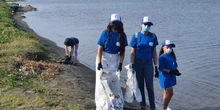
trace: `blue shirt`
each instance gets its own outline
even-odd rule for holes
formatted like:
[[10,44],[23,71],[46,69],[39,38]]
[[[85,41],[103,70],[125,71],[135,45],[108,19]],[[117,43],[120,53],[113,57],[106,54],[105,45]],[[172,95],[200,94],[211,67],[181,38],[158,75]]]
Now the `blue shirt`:
[[71,46],[73,46],[79,43],[79,40],[77,38],[73,37],[71,37],[72,41]]
[[152,60],[153,56],[153,49],[158,45],[158,41],[156,36],[156,34],[154,38],[153,35],[151,32],[147,32],[149,33],[147,34],[146,35],[141,33],[142,32],[138,32],[137,38],[135,38],[135,35],[133,35],[130,42],[130,46],[134,48],[136,48],[135,53],[135,59],[150,60]]
[[12,10],[17,10],[18,8],[18,6],[13,5],[12,7],[11,5]]
[[158,66],[159,70],[159,76],[161,88],[168,88],[173,86],[176,85],[176,76],[173,74],[165,73],[160,70],[164,69],[173,70],[177,68],[178,66],[178,65],[174,57],[171,55],[162,54],[162,56],[161,54],[158,60],[159,60],[159,66],[158,64],[159,68]]
[[[107,53],[113,54],[117,54],[119,51],[120,45],[118,37],[118,33],[116,32],[110,32],[110,36],[108,38],[108,33],[106,30],[102,32],[98,41],[97,44],[103,47],[103,51]],[[128,45],[127,40],[126,34],[123,36],[125,36],[124,41],[125,39],[125,46],[126,46]]]

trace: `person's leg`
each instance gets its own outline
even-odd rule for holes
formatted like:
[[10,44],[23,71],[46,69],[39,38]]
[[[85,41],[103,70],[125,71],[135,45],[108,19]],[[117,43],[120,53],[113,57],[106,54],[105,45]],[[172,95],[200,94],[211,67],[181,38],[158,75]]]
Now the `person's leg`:
[[153,81],[153,75],[154,73],[153,66],[152,62],[147,61],[145,64],[146,65],[144,69],[144,75],[146,86],[148,93],[148,95],[150,107],[151,110],[155,110],[156,109],[155,104],[154,90]]
[[166,110],[173,95],[173,88],[172,87],[170,88],[166,88],[164,91],[163,97],[163,101],[164,105],[163,103],[163,109]]
[[134,69],[136,72],[136,76],[138,84],[138,86],[140,90],[142,97],[142,102],[140,102],[140,106],[146,106],[145,96],[144,85],[144,78],[142,65],[141,61],[135,61],[134,65]]
[[74,51],[75,50],[74,63],[75,65],[77,62],[78,50],[78,48],[79,44],[76,44],[75,47]]

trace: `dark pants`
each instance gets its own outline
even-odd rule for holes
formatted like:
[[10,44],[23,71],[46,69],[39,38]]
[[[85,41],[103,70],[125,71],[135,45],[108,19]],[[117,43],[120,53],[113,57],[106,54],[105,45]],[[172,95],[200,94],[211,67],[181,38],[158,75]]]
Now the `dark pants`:
[[141,92],[142,98],[142,102],[139,104],[142,106],[146,106],[145,94],[144,87],[144,80],[145,82],[148,94],[149,101],[150,107],[151,110],[155,110],[155,99],[154,95],[153,78],[153,72],[154,74],[153,64],[152,60],[143,60],[135,59],[134,65],[134,69],[136,72],[136,76],[138,83],[139,88]]

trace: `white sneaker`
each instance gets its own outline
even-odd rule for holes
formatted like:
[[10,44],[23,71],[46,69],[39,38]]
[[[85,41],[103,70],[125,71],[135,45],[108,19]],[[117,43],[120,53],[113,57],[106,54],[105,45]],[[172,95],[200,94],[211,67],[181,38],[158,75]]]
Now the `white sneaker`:
[[165,110],[171,110],[171,108],[167,107],[167,109]]

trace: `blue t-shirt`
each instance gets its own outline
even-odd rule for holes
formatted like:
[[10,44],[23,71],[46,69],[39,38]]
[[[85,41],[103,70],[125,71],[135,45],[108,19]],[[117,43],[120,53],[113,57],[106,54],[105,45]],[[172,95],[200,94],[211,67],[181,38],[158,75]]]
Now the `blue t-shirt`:
[[171,55],[162,54],[162,56],[161,54],[158,60],[159,60],[158,70],[159,68],[159,76],[161,88],[165,89],[166,88],[172,87],[172,86],[176,85],[176,76],[173,74],[165,73],[160,70],[164,69],[173,70],[177,68],[178,66],[178,65],[174,57]]
[[13,5],[12,7],[11,5],[12,10],[17,10],[18,8],[18,6]]
[[[118,37],[118,33],[116,32],[110,32],[110,36],[108,38],[108,33],[106,30],[102,32],[98,41],[97,44],[103,47],[103,51],[107,53],[113,54],[117,54],[119,51],[120,45]],[[124,41],[125,39],[125,46],[126,46],[128,45],[127,40],[126,34],[123,36],[125,36]]]
[[72,46],[73,46],[79,43],[79,40],[77,38],[73,37],[71,37],[72,41],[71,47]]
[[154,38],[153,36],[154,35],[150,32],[149,31],[147,35],[143,34],[140,32],[139,31],[136,39],[135,36],[136,35],[133,35],[130,42],[130,46],[134,48],[136,48],[135,53],[135,59],[150,60],[152,60],[153,56],[153,48],[154,48],[158,45],[158,41],[156,36],[156,34]]

